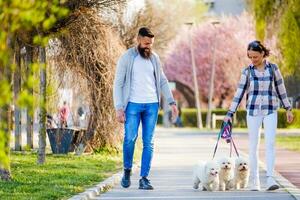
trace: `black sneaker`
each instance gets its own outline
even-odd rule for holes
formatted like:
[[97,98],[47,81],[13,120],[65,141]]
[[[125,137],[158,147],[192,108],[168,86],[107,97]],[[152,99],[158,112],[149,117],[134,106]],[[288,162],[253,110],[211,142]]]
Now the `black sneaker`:
[[131,169],[124,169],[124,172],[121,182],[122,187],[127,188],[131,185],[130,174],[131,176]]
[[150,181],[145,177],[142,177],[139,181],[139,189],[148,190],[153,190],[154,189],[152,185],[151,187]]

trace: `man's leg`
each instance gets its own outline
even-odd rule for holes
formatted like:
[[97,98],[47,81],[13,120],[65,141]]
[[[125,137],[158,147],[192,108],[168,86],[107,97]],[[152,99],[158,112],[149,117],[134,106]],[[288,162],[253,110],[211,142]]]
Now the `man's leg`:
[[123,157],[124,175],[122,179],[121,185],[126,188],[130,186],[131,182],[130,181],[130,176],[133,160],[133,156],[134,152],[135,144],[138,134],[138,129],[140,121],[140,108],[141,108],[139,104],[131,103],[129,103],[126,109],[125,114],[125,121],[124,125],[125,131],[123,145]]
[[150,184],[149,180],[147,178],[148,175],[151,167],[151,163],[153,154],[153,140],[154,132],[157,121],[158,114],[158,110],[159,106],[158,103],[151,103],[147,104],[144,104],[144,109],[142,113],[141,112],[142,128],[142,132],[143,148],[141,166],[141,171],[140,175],[142,178],[140,181],[140,189],[153,189],[153,188]]

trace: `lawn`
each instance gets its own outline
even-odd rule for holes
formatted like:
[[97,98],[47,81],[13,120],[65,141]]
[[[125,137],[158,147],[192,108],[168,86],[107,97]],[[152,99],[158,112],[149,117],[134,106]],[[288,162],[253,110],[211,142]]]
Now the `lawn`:
[[282,147],[287,149],[300,152],[300,136],[276,136],[276,144],[278,147]]
[[81,156],[69,155],[60,156],[51,155],[47,155],[46,160],[46,164],[41,166],[36,164],[36,154],[13,154],[11,156],[11,169],[13,176],[13,181],[7,182],[0,181],[0,199],[14,199],[18,200],[25,199],[23,200],[34,199],[66,199],[79,192],[83,192],[86,187],[91,186],[101,181],[121,169],[121,155],[116,153],[112,155],[105,153]]
[[[86,189],[95,185],[118,171],[122,169],[122,153],[118,153],[105,151],[100,152],[92,155],[74,156],[76,155],[54,155],[50,154],[46,156],[46,165],[36,165],[37,155],[32,153],[11,153],[11,168],[13,179],[11,182],[6,182],[0,181],[0,200],[36,200],[67,199],[76,194],[82,192]],[[135,154],[136,161],[140,156],[141,145],[138,143]]]

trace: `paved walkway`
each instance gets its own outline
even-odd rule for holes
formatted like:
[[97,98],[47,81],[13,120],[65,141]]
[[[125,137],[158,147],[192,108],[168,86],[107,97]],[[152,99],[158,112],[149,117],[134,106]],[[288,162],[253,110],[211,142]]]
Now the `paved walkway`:
[[[266,200],[270,199],[275,200],[285,200],[294,199],[290,194],[286,192],[284,188],[278,190],[273,192],[268,192],[264,191],[266,187],[265,171],[260,170],[262,191],[256,192],[244,190],[245,191],[210,192],[197,190],[192,189],[192,169],[197,160],[210,160],[212,155],[216,137],[215,135],[208,135],[198,134],[193,131],[192,132],[178,131],[175,130],[166,132],[165,129],[161,129],[156,132],[155,151],[150,179],[152,184],[156,190],[150,191],[138,190],[139,171],[133,174],[131,187],[127,189],[122,189],[119,184],[113,189],[94,199],[101,199],[112,200],[125,199],[129,200],[140,199],[170,199],[174,200],[179,199],[183,200],[194,199],[219,199],[230,200],[234,199],[243,200]],[[228,153],[228,148],[223,144],[216,155],[221,156]]]
[[[278,147],[278,144],[276,147],[276,153],[275,170],[278,172],[292,183],[299,188],[300,188],[300,153],[298,152],[292,151],[282,148]],[[247,152],[248,152],[248,136],[246,135],[241,135],[243,134],[236,136],[236,142],[242,151]],[[265,161],[265,146],[264,141],[261,141],[260,144],[259,156],[261,161]]]

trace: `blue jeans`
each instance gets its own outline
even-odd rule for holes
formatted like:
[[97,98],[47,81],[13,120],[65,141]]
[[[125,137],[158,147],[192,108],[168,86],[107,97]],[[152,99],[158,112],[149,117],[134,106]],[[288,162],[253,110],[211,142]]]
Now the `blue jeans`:
[[125,169],[131,169],[132,167],[135,144],[138,134],[138,130],[140,122],[141,120],[142,124],[142,134],[143,148],[141,164],[141,169],[140,176],[144,177],[148,176],[150,170],[152,157],[153,153],[153,139],[154,131],[157,121],[159,105],[158,103],[135,103],[129,102],[125,111],[126,120],[125,123],[125,132],[123,146],[123,163]]

